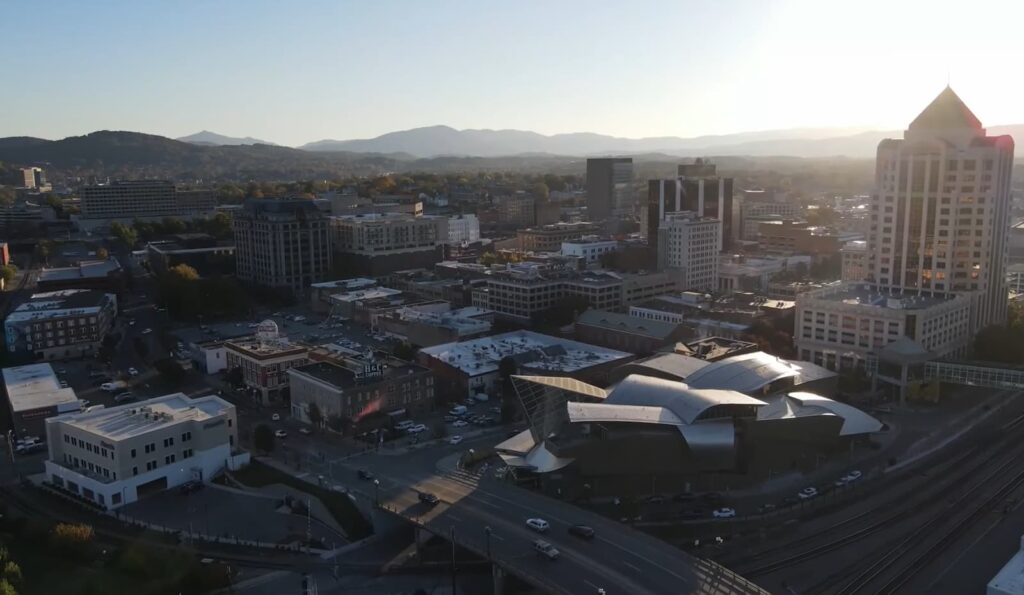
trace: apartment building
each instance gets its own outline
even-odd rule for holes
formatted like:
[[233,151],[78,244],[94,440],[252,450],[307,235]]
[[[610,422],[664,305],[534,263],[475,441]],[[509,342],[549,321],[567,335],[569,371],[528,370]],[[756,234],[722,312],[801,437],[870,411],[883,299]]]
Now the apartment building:
[[7,317],[4,322],[7,351],[12,354],[28,354],[38,359],[57,360],[92,355],[98,350],[103,339],[111,330],[117,310],[117,300],[115,295],[94,290],[73,289],[33,294],[29,300],[18,305]]
[[300,199],[248,199],[232,221],[236,246],[235,251],[237,275],[240,280],[259,285],[285,290],[297,295],[304,295],[311,284],[327,278],[331,270],[332,256],[329,220],[311,201]]
[[137,403],[54,417],[46,419],[46,438],[49,459],[45,462],[45,480],[55,487],[90,501],[108,510],[133,502],[144,496],[178,486],[189,481],[208,482],[225,469],[233,470],[248,462],[248,454],[237,454],[237,418],[234,406],[215,395],[191,399],[180,392]]
[[414,217],[406,214],[385,213],[331,217],[330,224],[335,256],[339,267],[346,274],[376,277],[400,270],[429,267],[443,259],[444,244],[448,241],[448,218],[436,216]]
[[667,213],[662,219],[658,231],[658,269],[663,270],[670,270],[677,276],[679,286],[685,290],[714,291],[718,288],[718,274],[719,255],[722,244],[722,231],[721,220],[704,217],[689,211]]

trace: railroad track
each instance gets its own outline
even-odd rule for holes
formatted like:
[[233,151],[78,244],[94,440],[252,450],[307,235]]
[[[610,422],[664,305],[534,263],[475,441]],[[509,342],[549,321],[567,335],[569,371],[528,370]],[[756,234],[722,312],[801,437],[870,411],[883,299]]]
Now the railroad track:
[[[844,547],[871,535],[892,527],[893,523],[904,521],[927,511],[928,505],[944,500],[949,487],[963,484],[982,472],[986,467],[966,467],[962,472],[940,483],[930,483],[927,492],[928,496],[923,502],[919,499],[913,500],[906,497],[918,493],[912,488],[868,511],[843,520],[824,531],[802,538],[801,542],[825,535],[839,528],[850,525],[883,511],[888,513],[884,518],[853,532],[771,562],[745,569],[744,560],[728,563],[729,567],[738,569],[743,575],[752,577],[761,576],[803,563]],[[1000,426],[1004,436],[997,452],[992,454],[1009,457],[1001,469],[988,476],[969,493],[998,473],[1017,458],[1014,447],[1019,445],[1005,433],[1024,424],[1024,413]],[[944,464],[942,468],[956,468],[958,464],[971,457],[990,450],[991,443],[981,442]],[[790,543],[757,553],[753,561],[776,552],[791,552],[794,546]],[[903,503],[895,513],[891,504],[894,500]]]

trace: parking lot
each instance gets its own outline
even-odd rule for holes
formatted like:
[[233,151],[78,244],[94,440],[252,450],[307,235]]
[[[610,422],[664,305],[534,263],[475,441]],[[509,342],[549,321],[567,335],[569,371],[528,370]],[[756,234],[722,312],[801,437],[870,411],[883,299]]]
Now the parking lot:
[[189,532],[232,537],[271,543],[285,543],[306,535],[307,527],[311,530],[312,537],[328,544],[345,542],[343,536],[314,518],[308,523],[305,515],[284,513],[278,511],[280,502],[279,498],[231,490],[213,484],[189,494],[183,494],[180,490],[172,489],[153,495],[123,507],[120,512],[129,518]]

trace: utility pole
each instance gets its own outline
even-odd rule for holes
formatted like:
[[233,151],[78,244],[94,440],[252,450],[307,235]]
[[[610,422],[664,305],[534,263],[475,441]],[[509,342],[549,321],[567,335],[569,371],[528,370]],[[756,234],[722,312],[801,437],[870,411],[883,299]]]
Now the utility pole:
[[456,576],[456,553],[455,532],[455,528],[451,526],[450,530],[451,552],[451,571],[452,595],[457,595]]

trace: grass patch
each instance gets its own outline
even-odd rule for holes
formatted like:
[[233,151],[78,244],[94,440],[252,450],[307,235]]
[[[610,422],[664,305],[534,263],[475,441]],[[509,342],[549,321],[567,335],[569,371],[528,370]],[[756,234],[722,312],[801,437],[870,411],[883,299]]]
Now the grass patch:
[[359,540],[372,534],[372,526],[362,515],[347,495],[331,491],[314,484],[307,482],[253,459],[249,465],[231,474],[237,481],[249,487],[261,487],[274,484],[283,484],[318,498],[342,528],[350,540]]

